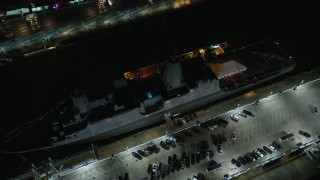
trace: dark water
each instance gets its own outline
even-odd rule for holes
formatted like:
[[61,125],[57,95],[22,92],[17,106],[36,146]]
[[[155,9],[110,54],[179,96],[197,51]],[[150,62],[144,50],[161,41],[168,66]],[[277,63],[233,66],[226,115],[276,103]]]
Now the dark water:
[[[244,4],[239,2],[235,4],[228,1],[220,2],[209,1],[206,3],[163,15],[129,23],[107,30],[82,37],[76,40],[78,44],[61,51],[27,59],[23,59],[12,68],[0,70],[1,90],[0,96],[1,100],[1,120],[3,124],[0,128],[0,136],[14,127],[40,115],[69,94],[74,87],[97,87],[109,82],[115,78],[121,76],[123,72],[166,60],[172,55],[177,54],[213,43],[218,43],[226,41],[233,47],[237,47],[246,43],[255,42],[267,38],[274,38],[284,43],[287,48],[297,60],[299,64],[297,70],[306,70],[320,64],[311,60],[306,40],[311,35],[296,30],[296,26],[308,27],[307,23],[299,20],[303,15],[297,15],[298,7],[288,4],[284,6],[271,1]],[[1,161],[10,162],[7,167],[8,177],[30,168],[30,163],[35,163],[48,157],[57,158],[62,158],[65,154],[60,149],[56,151],[41,151],[29,154],[1,154]],[[76,147],[67,147],[64,151],[74,150]]]

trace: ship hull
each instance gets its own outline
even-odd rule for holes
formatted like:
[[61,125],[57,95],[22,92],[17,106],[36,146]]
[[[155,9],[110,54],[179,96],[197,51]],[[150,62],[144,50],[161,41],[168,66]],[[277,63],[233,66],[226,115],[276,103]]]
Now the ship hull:
[[[95,136],[90,137],[86,139],[64,144],[59,144],[59,146],[69,144],[87,143],[118,136],[122,134],[127,133],[134,131],[138,129],[142,129],[160,122],[165,121],[164,116],[165,113],[169,113],[174,114],[187,112],[201,107],[230,96],[244,91],[257,86],[258,85],[290,72],[293,70],[296,64],[293,64],[288,66],[275,71],[274,70],[274,75],[269,76],[254,83],[246,85],[242,87],[226,92],[221,90],[221,91],[208,95],[193,101],[188,102],[164,112],[159,110],[159,113],[153,113],[152,115],[129,124],[121,126],[117,128]],[[173,131],[168,133],[174,133]]]

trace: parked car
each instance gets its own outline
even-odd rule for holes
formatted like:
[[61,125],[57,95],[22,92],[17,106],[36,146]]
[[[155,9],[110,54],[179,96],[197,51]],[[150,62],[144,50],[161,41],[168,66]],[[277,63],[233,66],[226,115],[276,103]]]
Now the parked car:
[[218,125],[216,121],[214,120],[209,120],[211,121],[207,121],[206,125],[207,123],[207,128],[211,130],[213,130],[218,127]]
[[152,172],[155,173],[156,173],[158,168],[157,164],[153,164],[152,167]]
[[137,153],[136,152],[132,152],[131,155],[140,160],[142,160],[143,157]]
[[249,163],[254,162],[250,159],[252,158],[249,158],[249,156],[247,154],[242,157],[247,161],[245,162]]
[[233,131],[231,136],[234,141],[236,138],[236,133],[237,132]]
[[192,153],[191,156],[191,165],[194,165],[196,160],[196,157],[194,153]]
[[148,155],[150,155],[154,152],[152,150],[151,152],[147,149],[149,148],[144,148],[146,149],[141,150]]
[[147,172],[150,174],[152,170],[152,164],[149,164],[148,167]]
[[186,140],[182,137],[177,135],[174,137],[175,142],[179,144],[184,142]]
[[138,150],[137,153],[144,157],[147,157],[149,155],[147,154],[143,151],[142,150]]
[[315,105],[313,109],[314,114],[318,114],[317,107]]
[[232,164],[235,164],[236,162],[237,161],[233,158],[231,161]]
[[257,161],[260,157],[257,153],[253,151],[254,152],[249,152],[251,156],[255,158]]
[[237,167],[241,167],[241,162],[233,158],[231,161],[231,163],[237,166]]
[[263,146],[263,149],[270,154],[274,153],[272,151],[272,150],[265,146]]
[[277,150],[274,146],[270,144],[268,147],[272,152],[276,152]]
[[188,155],[185,159],[186,164],[186,168],[189,168],[190,166],[190,157]]
[[213,160],[212,159],[214,158],[214,151],[213,150],[209,150],[210,155],[209,159]]
[[161,147],[167,150],[171,149],[170,148],[170,147],[166,142],[162,141],[161,140],[160,145]]
[[146,147],[143,151],[148,154],[151,155],[154,153],[154,150],[152,146],[147,146],[149,147]]
[[239,121],[239,117],[233,114],[231,114],[230,117],[233,121],[238,122]]
[[282,147],[278,141],[274,140],[272,143],[272,144],[276,149],[280,149]]
[[129,180],[129,173],[125,173],[124,180]]
[[154,145],[151,145],[151,147],[153,150],[153,152],[157,153],[161,150],[160,149],[156,144],[152,144]]
[[265,157],[264,156],[260,151],[256,150],[252,151],[257,154],[261,157]]
[[218,144],[222,144],[223,140],[222,139],[222,135],[221,134],[217,134]]
[[175,141],[168,139],[166,139],[165,143],[170,146],[174,148],[176,147]]
[[310,134],[304,131],[300,130],[299,129],[299,134],[300,134],[308,138],[312,137],[311,136]]
[[219,123],[217,124],[221,127],[225,127],[224,128],[228,125],[228,121],[225,120],[221,118],[219,118],[217,122]]
[[161,178],[164,179],[166,174],[166,171],[167,167],[165,165],[164,168],[162,170],[161,174]]
[[170,175],[170,171],[171,173],[173,166],[172,168],[172,164],[169,164],[168,166],[167,164],[166,175]]
[[207,161],[210,160],[210,152],[208,150],[206,153],[206,159]]
[[246,114],[242,111],[241,110],[238,114],[241,116],[246,118],[247,116],[247,114]]
[[244,156],[247,160],[248,159],[249,162],[254,162],[256,159],[253,157],[252,156],[250,153],[248,153]]
[[269,154],[264,150],[260,148],[257,149],[257,150],[264,155],[265,155]]
[[227,138],[223,135],[222,136],[222,140],[223,142],[227,142]]
[[243,113],[248,114],[246,115],[254,117],[253,113],[247,110],[243,110]]
[[172,157],[170,156],[168,156],[168,164],[169,166],[172,162]]
[[214,145],[218,145],[219,143],[217,136],[215,134],[211,134],[211,139]]
[[247,163],[247,162],[244,158],[240,156],[239,158],[238,156],[238,160],[242,165],[246,165]]
[[186,167],[186,163],[185,159],[181,159],[180,163],[181,165],[181,169],[184,169]]
[[221,145],[219,145],[218,144],[217,149],[219,153],[219,154],[223,154],[223,150]]

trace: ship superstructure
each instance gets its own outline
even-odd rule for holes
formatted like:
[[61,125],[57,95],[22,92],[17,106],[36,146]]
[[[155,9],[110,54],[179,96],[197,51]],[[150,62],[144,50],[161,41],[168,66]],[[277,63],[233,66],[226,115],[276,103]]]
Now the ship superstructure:
[[[136,70],[127,72],[113,83],[98,89],[75,90],[73,94],[40,120],[13,131],[4,138],[4,144],[9,144],[10,150],[17,149],[21,147],[33,149],[35,144],[45,147],[55,147],[68,144],[89,142],[115,136],[149,126],[158,122],[165,121],[164,114],[174,114],[186,112],[238,92],[293,70],[295,63],[289,56],[285,54],[271,41],[266,41],[244,48],[228,50],[228,43],[215,44],[173,57],[169,60]],[[41,131],[35,130],[37,125],[42,125],[43,135]],[[29,138],[29,142],[22,138],[28,136],[35,137]]]

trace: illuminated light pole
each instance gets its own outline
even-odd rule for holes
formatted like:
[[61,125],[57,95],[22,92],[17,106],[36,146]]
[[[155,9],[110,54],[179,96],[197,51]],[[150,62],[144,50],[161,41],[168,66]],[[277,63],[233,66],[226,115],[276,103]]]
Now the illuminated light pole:
[[35,180],[40,180],[41,178],[40,173],[39,175],[38,169],[35,165],[34,167],[34,164],[31,163],[33,176]]
[[47,49],[45,40],[47,39],[42,39],[42,41],[44,49],[45,51]]
[[53,164],[54,164],[51,158],[49,156],[48,161],[49,161],[48,164],[50,168],[53,173],[53,177],[57,177],[59,172]]
[[293,90],[296,90],[297,88],[296,84],[295,86],[294,84]]
[[303,79],[300,84],[301,86],[304,82],[304,81]]
[[270,99],[272,94],[273,94],[272,90],[269,95],[268,99]]
[[25,19],[24,16],[23,11],[21,9],[20,13],[22,21],[23,23]]
[[255,105],[258,105],[259,104],[259,100],[257,98],[255,101]]
[[203,122],[205,122],[205,120],[209,111],[211,110],[208,109],[204,111],[206,112],[204,117],[203,119]]
[[45,18],[47,15],[46,10],[44,6],[42,6],[42,10],[44,14]]

